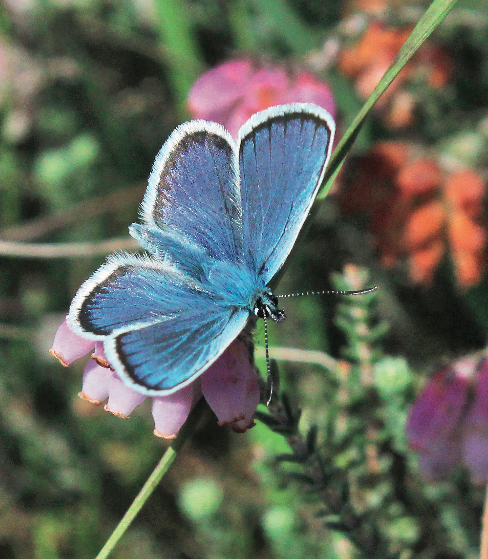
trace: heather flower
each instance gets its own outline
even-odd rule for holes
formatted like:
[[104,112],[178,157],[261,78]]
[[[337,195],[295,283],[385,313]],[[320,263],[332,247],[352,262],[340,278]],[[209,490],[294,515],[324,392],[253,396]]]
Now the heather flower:
[[334,117],[335,105],[331,91],[325,83],[317,79],[310,71],[286,71],[282,66],[269,64],[263,65],[248,59],[237,59],[222,64],[204,73],[195,83],[188,96],[188,108],[193,117],[222,123],[235,137],[241,125],[256,112],[275,105],[298,102],[313,103],[324,108]]
[[484,484],[488,479],[488,379],[488,358],[484,358],[480,361],[475,357],[469,356],[436,372],[427,383],[410,411],[407,423],[407,435],[410,447],[419,455],[419,466],[422,473],[428,480],[439,481],[447,479],[458,466],[463,465],[468,469],[473,483]]
[[422,156],[424,147],[389,141],[376,143],[367,154],[356,160],[354,171],[348,174],[352,179],[341,192],[340,202],[344,212],[365,216],[377,243],[381,263],[389,269],[406,259],[410,277],[413,283],[430,284],[443,257],[449,249],[458,284],[463,287],[475,286],[481,280],[486,260],[486,220],[483,214],[483,197],[486,189],[485,182],[479,173],[463,168],[450,170],[440,157]]
[[[229,424],[234,431],[243,432],[254,425],[252,417],[259,402],[260,394],[259,376],[252,362],[252,342],[243,334],[235,340],[217,360],[198,378],[192,383],[169,395],[152,397],[152,411],[155,427],[154,432],[157,436],[170,439],[175,438],[195,403],[203,396],[215,413],[220,425]],[[79,396],[92,404],[99,405],[105,402],[105,410],[119,417],[127,418],[135,408],[148,397],[124,384],[107,360],[103,348],[103,343],[85,339],[71,331],[65,319],[57,330],[50,353],[66,367],[79,358],[91,352],[91,358],[84,369],[82,389]]]
[[488,359],[485,358],[477,370],[474,399],[464,417],[462,443],[462,453],[464,462],[470,473],[471,478],[474,483],[481,484],[486,484],[488,480],[488,365]]

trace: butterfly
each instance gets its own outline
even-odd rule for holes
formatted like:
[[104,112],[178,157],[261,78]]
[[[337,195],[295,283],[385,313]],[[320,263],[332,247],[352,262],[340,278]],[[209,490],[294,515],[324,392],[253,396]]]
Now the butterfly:
[[141,222],[130,225],[129,232],[149,254],[143,255],[121,253],[113,255],[80,287],[71,304],[68,319],[71,329],[83,337],[102,341],[108,361],[125,383],[139,392],[153,396],[171,394],[192,382],[214,362],[253,319],[260,317],[281,321],[284,317],[269,286],[293,247],[321,184],[330,155],[335,131],[335,122],[326,110],[311,104],[290,104],[273,107],[254,114],[240,129],[236,142],[220,124],[199,120],[189,121],[176,128],[162,147],[155,160],[140,210]]

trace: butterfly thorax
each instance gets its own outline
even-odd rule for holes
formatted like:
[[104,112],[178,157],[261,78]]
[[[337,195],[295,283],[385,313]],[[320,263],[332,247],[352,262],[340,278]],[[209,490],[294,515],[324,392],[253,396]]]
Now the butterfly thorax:
[[238,309],[247,309],[259,318],[269,318],[277,322],[284,320],[285,316],[284,311],[278,309],[278,298],[274,296],[269,288],[265,286],[262,278],[253,270],[246,266],[238,266],[224,262],[218,261],[213,263],[208,273],[207,279],[211,285],[211,290],[221,298],[227,305],[234,306]]
[[278,308],[278,298],[272,294],[272,293],[269,289],[261,293],[261,294],[257,299],[254,306],[253,311],[256,316],[260,318],[270,318],[276,322],[280,322],[285,319],[285,315],[284,311]]

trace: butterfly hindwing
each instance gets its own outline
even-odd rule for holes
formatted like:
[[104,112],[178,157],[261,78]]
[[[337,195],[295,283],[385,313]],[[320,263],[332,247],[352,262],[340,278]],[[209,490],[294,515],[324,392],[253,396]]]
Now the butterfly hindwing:
[[185,310],[191,307],[191,301],[196,297],[205,298],[209,294],[202,293],[192,281],[175,267],[151,258],[131,255],[114,255],[81,286],[72,302],[68,318],[73,329],[85,337],[97,338],[112,335],[115,331],[131,329],[163,320],[178,309]]
[[220,298],[204,289],[173,266],[150,258],[127,255],[115,255],[81,286],[71,305],[68,321],[72,329],[81,335],[103,341],[108,360],[123,379],[140,391],[149,394],[168,394],[188,384],[216,359],[243,329],[249,316],[248,311],[235,309]]
[[134,223],[129,228],[130,234],[137,240],[141,247],[145,249],[152,254],[155,258],[164,260],[173,264],[182,272],[197,280],[201,280],[205,275],[206,270],[208,266],[209,257],[205,250],[195,244],[186,236],[181,235],[175,230],[162,230],[158,228]]
[[158,323],[139,329],[127,331],[109,339],[104,343],[107,358],[124,380],[135,387],[139,391],[149,394],[169,394],[188,384],[214,362],[244,328],[249,316],[247,311],[238,311],[234,313],[214,313],[208,308],[200,312],[189,312],[185,318],[181,317]]
[[324,175],[325,169],[330,156],[335,128],[334,121],[327,111],[308,103],[273,107],[256,114],[239,131],[239,159],[243,225],[243,244],[249,266],[254,266],[267,284],[278,271],[292,248],[311,206]]

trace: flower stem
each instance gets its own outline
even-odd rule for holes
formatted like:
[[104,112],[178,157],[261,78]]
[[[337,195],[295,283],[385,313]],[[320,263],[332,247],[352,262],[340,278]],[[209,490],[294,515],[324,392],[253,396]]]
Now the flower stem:
[[95,559],[106,559],[117,543],[130,525],[158,484],[164,475],[169,469],[185,442],[191,438],[193,434],[205,408],[203,397],[192,411],[189,416],[172,445],[168,448],[127,511]]
[[137,242],[130,238],[115,238],[105,241],[97,242],[35,243],[21,243],[13,241],[0,241],[0,256],[19,258],[38,258],[45,259],[62,258],[89,257],[109,254],[115,251],[126,250],[136,250],[139,248]]
[[155,11],[157,30],[159,34],[161,49],[168,54],[170,86],[172,87],[174,98],[181,117],[186,118],[185,102],[188,92],[204,66],[203,58],[196,37],[194,23],[191,18],[191,8],[189,3],[178,0],[156,0],[155,5]]

